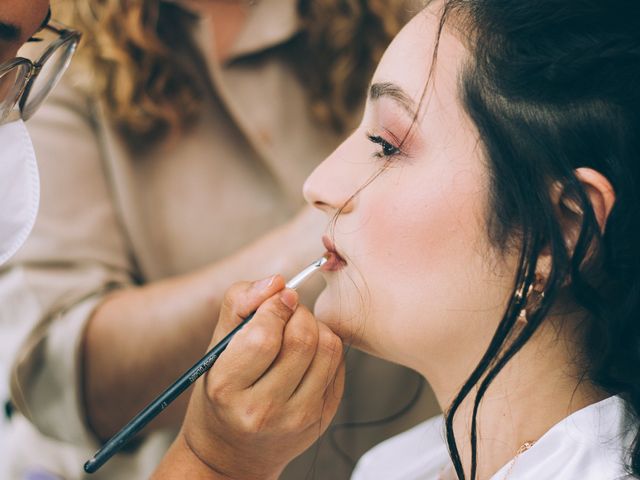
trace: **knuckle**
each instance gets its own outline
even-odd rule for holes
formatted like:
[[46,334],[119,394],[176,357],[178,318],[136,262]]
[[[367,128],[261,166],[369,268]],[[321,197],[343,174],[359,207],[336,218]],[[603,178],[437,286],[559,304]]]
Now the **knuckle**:
[[335,334],[328,329],[328,327],[320,328],[318,343],[318,350],[325,354],[333,356],[341,357],[342,353],[343,345],[341,339]]
[[315,409],[298,409],[289,415],[286,422],[286,429],[289,431],[301,431],[306,430],[310,426],[316,423],[319,419],[321,415],[320,412]]
[[210,401],[211,402],[218,407],[225,407],[232,403],[230,399],[230,391],[224,382],[222,382],[208,377],[207,375],[206,392],[207,396]]
[[282,320],[286,322],[291,317],[293,312],[278,299],[273,297],[262,305],[259,310],[266,315]]
[[248,282],[237,282],[227,289],[223,297],[222,304],[222,309],[232,312],[236,309],[236,305],[244,299],[248,286]]
[[291,325],[291,327],[287,329],[285,337],[285,345],[287,349],[297,352],[304,353],[316,350],[318,342],[318,333],[316,328],[312,325]]
[[248,406],[245,411],[242,417],[242,425],[245,432],[252,434],[257,434],[262,433],[268,429],[269,422],[271,418],[271,413],[273,409],[273,403],[266,398],[264,401],[257,405]]
[[314,338],[310,335],[302,335],[298,334],[289,336],[286,340],[286,349],[294,352],[301,353],[311,352],[315,351],[316,347],[316,342]]
[[269,353],[280,350],[280,340],[274,331],[259,323],[256,324],[251,325],[247,328],[244,337],[244,341],[249,349],[265,353]]

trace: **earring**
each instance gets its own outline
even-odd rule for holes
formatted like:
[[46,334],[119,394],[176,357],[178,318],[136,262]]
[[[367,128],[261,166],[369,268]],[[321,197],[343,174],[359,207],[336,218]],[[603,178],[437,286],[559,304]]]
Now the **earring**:
[[530,284],[525,295],[524,292],[524,284],[520,286],[515,295],[518,304],[521,304],[520,310],[517,318],[517,322],[524,324],[528,323],[528,316],[527,307],[537,307],[541,302],[544,297],[544,293],[541,287],[543,283],[541,278],[537,273],[534,282]]

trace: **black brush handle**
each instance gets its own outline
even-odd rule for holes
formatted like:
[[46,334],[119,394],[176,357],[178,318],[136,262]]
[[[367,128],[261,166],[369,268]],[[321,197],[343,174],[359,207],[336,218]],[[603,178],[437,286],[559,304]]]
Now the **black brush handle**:
[[200,377],[209,370],[227,346],[235,334],[248,322],[253,318],[256,312],[253,312],[222,340],[209,351],[185,373],[169,387],[141,411],[116,434],[103,445],[90,460],[85,463],[84,470],[88,473],[94,473],[116,453],[122,449],[130,440]]

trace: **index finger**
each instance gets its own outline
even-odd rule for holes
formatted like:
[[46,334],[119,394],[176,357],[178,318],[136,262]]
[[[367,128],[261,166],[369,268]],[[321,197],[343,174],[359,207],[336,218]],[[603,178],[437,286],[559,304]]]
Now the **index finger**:
[[213,367],[208,377],[214,377],[211,381],[213,388],[220,386],[221,382],[226,384],[226,388],[230,387],[234,390],[244,389],[250,387],[267,371],[278,355],[281,348],[285,326],[293,314],[297,303],[297,293],[292,290],[286,290],[271,297],[259,307],[254,316],[233,338],[224,352]]

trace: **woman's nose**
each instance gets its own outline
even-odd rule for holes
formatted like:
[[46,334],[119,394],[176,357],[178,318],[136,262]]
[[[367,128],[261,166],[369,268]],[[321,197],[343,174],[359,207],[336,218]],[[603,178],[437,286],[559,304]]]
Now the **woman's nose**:
[[348,149],[347,140],[341,145],[312,172],[305,182],[303,189],[304,197],[309,204],[329,214],[334,214],[338,209],[342,215],[351,212],[355,206],[355,199],[354,194],[357,190],[353,175],[343,157]]

